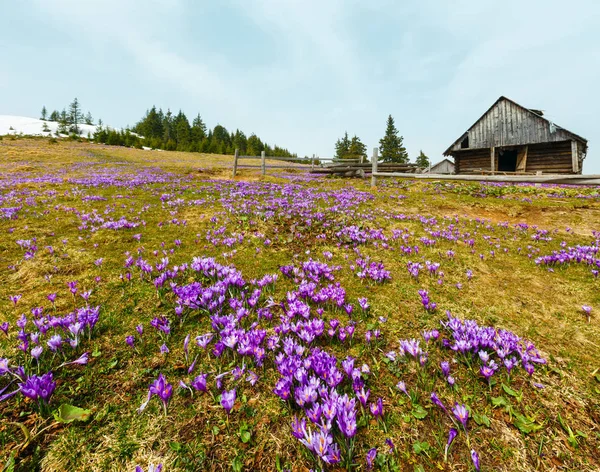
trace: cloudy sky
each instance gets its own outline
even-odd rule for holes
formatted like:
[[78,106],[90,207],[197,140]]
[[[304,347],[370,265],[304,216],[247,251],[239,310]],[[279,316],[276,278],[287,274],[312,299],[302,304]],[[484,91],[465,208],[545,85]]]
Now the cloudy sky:
[[303,155],[332,156],[335,140],[347,130],[350,135],[357,134],[369,148],[376,146],[384,131],[387,114],[392,114],[413,160],[421,149],[434,160],[502,94],[529,108],[543,109],[550,120],[590,140],[590,149],[583,170],[600,174],[600,1],[590,0],[553,1],[493,0],[364,0],[142,0],[25,0],[17,2],[3,2],[0,35],[0,114],[38,116],[42,106],[61,109],[77,96],[85,109],[112,126],[133,125],[151,105],[183,111],[191,118],[199,111],[209,126],[219,123],[230,129],[238,128]]

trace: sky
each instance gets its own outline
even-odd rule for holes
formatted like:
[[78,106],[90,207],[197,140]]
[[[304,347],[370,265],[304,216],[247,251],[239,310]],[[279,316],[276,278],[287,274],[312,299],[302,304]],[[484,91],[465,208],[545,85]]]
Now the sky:
[[181,108],[191,120],[199,112],[210,128],[218,124],[256,134],[269,144],[279,144],[300,155],[333,156],[335,141],[346,132],[358,135],[371,151],[385,132],[386,117],[392,114],[412,161],[422,149],[434,163],[442,159],[444,150],[479,118],[501,94],[527,107],[544,110],[545,117],[590,141],[583,172],[600,174],[600,2],[596,0],[546,1],[530,0],[401,0],[187,0],[0,0],[2,15],[0,34],[0,114],[38,117],[43,104],[49,109],[63,109],[77,96],[84,109],[115,128],[135,124],[152,105],[177,112]]

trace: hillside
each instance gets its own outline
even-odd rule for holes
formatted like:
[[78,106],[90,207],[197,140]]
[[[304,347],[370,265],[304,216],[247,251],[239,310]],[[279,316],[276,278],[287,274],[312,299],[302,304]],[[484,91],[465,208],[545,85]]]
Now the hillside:
[[383,180],[375,190],[362,180],[320,178],[285,169],[261,178],[257,169],[239,169],[239,177],[231,181],[231,156],[139,150],[63,140],[12,138],[0,139],[0,347],[0,464],[14,471],[132,471],[161,463],[164,471],[340,471],[481,471],[600,470],[600,447],[600,187],[397,180]]

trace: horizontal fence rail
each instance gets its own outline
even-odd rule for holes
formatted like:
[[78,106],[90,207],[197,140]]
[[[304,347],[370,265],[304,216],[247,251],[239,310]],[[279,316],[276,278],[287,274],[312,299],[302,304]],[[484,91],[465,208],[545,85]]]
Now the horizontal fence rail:
[[[240,155],[238,149],[235,150],[232,176],[236,177],[238,169],[260,169],[262,176],[266,175],[268,169],[301,169],[306,170],[310,168],[310,172],[318,173],[333,173],[326,170],[323,172],[323,169],[329,169],[338,167],[340,165],[354,165],[369,166],[362,157],[357,159],[342,159],[318,157],[314,155],[310,158],[290,157],[266,156],[265,151],[262,151],[260,156],[256,156]],[[251,160],[256,160],[260,159],[260,164],[243,164],[238,161],[243,160]],[[267,159],[271,161],[280,161],[288,164],[266,164]]]

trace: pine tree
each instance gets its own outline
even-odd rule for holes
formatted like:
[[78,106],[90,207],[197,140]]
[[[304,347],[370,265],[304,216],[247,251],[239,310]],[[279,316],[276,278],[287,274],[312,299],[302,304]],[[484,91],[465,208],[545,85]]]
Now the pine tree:
[[335,156],[336,159],[342,159],[347,158],[350,150],[350,145],[351,143],[348,137],[348,133],[345,131],[344,138],[340,139],[335,143],[335,147],[336,151]]
[[41,118],[39,119],[46,121],[47,119],[47,110],[45,106],[43,106],[41,113]]
[[57,122],[60,118],[60,113],[56,110],[55,110],[50,114],[49,119],[49,121]]
[[237,129],[235,135],[234,133],[233,144],[234,150],[238,148],[240,155],[245,155],[247,150],[247,139],[245,135],[242,131],[238,130]]
[[396,129],[393,117],[390,115],[388,116],[385,136],[380,141],[380,160],[384,162],[388,162],[407,163],[409,160],[408,154],[403,144],[403,137],[398,135],[398,130]]
[[251,156],[259,156],[264,149],[264,145],[260,139],[253,133],[248,137],[247,142],[247,154]]
[[76,134],[80,134],[79,125],[83,120],[83,116],[80,105],[76,97],[69,106],[69,124],[71,125],[69,131]]
[[88,125],[93,125],[93,118],[91,114],[92,113],[88,111],[88,112],[85,117],[85,123]]
[[347,158],[354,159],[366,158],[367,154],[367,148],[356,135],[351,140],[348,152]]
[[58,122],[57,134],[60,134],[65,135],[69,133],[69,130],[68,125],[70,124],[69,117],[69,116],[64,108],[60,114],[60,116]]
[[201,117],[199,113],[194,119],[192,124],[191,133],[191,138],[193,142],[198,144],[198,148],[200,147],[202,140],[206,138],[206,134],[207,130],[206,126]]
[[420,150],[420,153],[416,160],[416,162],[417,166],[421,168],[425,168],[429,167],[430,163],[428,156],[424,154],[422,150]]
[[173,127],[175,136],[175,140],[177,144],[177,150],[182,151],[188,151],[190,144],[191,128],[188,120],[185,114],[180,110],[178,114],[175,118],[173,122]]
[[[162,122],[163,135],[162,137],[165,144],[171,141],[174,133],[172,128],[173,126],[173,118],[169,108],[167,112],[164,116]],[[175,147],[176,149],[176,142]],[[170,149],[173,150],[175,149]]]

